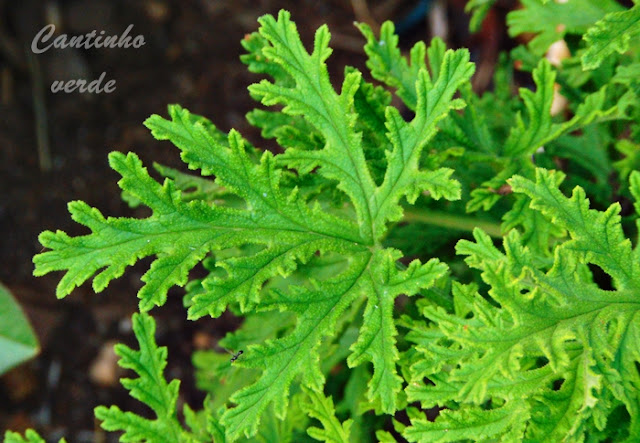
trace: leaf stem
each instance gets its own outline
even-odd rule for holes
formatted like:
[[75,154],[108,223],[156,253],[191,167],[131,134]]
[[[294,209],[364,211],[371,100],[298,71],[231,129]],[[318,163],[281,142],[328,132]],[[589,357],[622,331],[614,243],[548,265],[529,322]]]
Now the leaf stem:
[[476,227],[481,228],[489,235],[496,238],[502,238],[500,224],[489,220],[484,220],[473,217],[448,213],[421,208],[412,207],[408,208],[405,207],[403,221],[414,222],[419,222],[452,229],[467,231],[471,232]]

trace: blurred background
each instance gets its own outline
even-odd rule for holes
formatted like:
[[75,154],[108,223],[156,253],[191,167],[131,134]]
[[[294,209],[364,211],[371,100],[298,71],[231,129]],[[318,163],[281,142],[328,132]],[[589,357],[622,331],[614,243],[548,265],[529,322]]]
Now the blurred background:
[[[0,0],[0,232],[0,279],[17,298],[33,324],[42,348],[40,356],[0,377],[0,431],[36,428],[51,442],[65,435],[69,442],[114,441],[117,437],[103,433],[93,418],[93,407],[102,403],[140,412],[140,405],[128,397],[117,381],[121,374],[112,351],[114,342],[132,343],[130,317],[137,307],[136,294],[149,261],[142,261],[98,296],[85,284],[61,302],[55,298],[55,287],[62,274],[33,278],[31,258],[42,249],[36,238],[41,231],[60,229],[74,236],[85,232],[71,220],[65,205],[71,200],[83,200],[106,215],[145,217],[144,209],[131,209],[120,199],[116,173],[108,168],[107,153],[113,150],[137,152],[148,167],[154,161],[186,170],[171,143],[155,141],[141,123],[152,113],[166,115],[166,104],[177,103],[209,118],[224,131],[234,127],[257,146],[273,148],[272,142],[261,141],[258,132],[250,127],[243,116],[255,106],[245,88],[259,79],[240,63],[242,36],[257,29],[257,17],[284,8],[290,10],[304,41],[310,46],[315,29],[325,22],[331,29],[334,52],[328,63],[334,83],[341,82],[345,64],[365,70],[364,41],[353,24],[354,20],[366,22],[376,29],[385,20],[395,21],[405,51],[417,40],[429,40],[434,34],[443,37],[450,47],[469,47],[477,67],[473,88],[480,92],[488,87],[499,51],[510,49],[504,26],[504,16],[514,5],[515,1],[498,1],[478,34],[470,35],[464,0],[439,1],[367,0],[280,1],[166,0],[24,0],[13,2]],[[181,400],[199,409],[204,396],[195,389],[190,359],[193,349],[209,348],[240,323],[228,313],[215,320],[187,322],[180,291],[176,289],[165,306],[152,312],[158,321],[158,342],[169,347],[168,378],[182,378]],[[146,44],[140,48],[51,49],[39,55],[29,50],[36,34],[47,24],[55,24],[56,35],[76,36],[104,30],[106,35],[120,35],[131,24],[130,36],[142,35]],[[88,82],[99,78],[104,71],[103,83],[115,79],[115,91],[109,94],[50,92],[54,80],[84,79]]]

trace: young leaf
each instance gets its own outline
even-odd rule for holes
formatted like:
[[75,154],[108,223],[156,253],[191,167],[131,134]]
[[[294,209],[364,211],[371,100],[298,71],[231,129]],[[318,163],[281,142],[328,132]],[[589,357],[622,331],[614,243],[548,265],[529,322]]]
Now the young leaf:
[[95,417],[103,421],[101,425],[105,430],[114,431],[124,431],[120,441],[127,442],[154,441],[161,442],[196,441],[182,427],[177,418],[176,403],[178,399],[178,391],[180,382],[176,379],[167,384],[163,372],[167,362],[167,349],[163,347],[157,347],[154,336],[155,332],[155,322],[149,315],[135,313],[132,319],[133,329],[141,350],[136,351],[122,344],[116,345],[115,352],[120,358],[119,363],[121,367],[135,371],[139,378],[134,379],[126,378],[120,380],[132,397],[144,403],[152,409],[156,417],[155,419],[144,418],[131,412],[123,412],[116,406],[106,407],[100,406],[95,409]]
[[348,443],[350,440],[350,429],[353,421],[350,419],[342,423],[336,418],[333,402],[331,397],[326,397],[321,393],[316,392],[309,390],[304,390],[308,397],[307,401],[302,404],[303,411],[311,417],[318,419],[324,428],[311,427],[307,429],[307,433],[316,440],[328,443]]

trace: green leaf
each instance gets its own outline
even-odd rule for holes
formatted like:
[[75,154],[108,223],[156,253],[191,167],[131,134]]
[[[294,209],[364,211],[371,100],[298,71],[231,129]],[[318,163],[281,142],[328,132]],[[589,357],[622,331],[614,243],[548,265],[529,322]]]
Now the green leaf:
[[473,65],[468,62],[469,54],[464,50],[445,52],[437,81],[432,84],[427,71],[421,69],[416,86],[418,97],[416,115],[410,124],[406,123],[394,108],[387,108],[386,121],[388,136],[394,147],[387,157],[388,165],[382,185],[376,190],[375,199],[374,233],[378,239],[384,232],[381,227],[388,221],[398,221],[402,216],[401,208],[398,202],[405,195],[408,202],[413,204],[421,192],[426,191],[435,199],[444,198],[450,200],[460,199],[460,188],[458,183],[450,178],[452,170],[443,168],[433,171],[420,171],[419,162],[422,148],[432,139],[437,130],[437,123],[446,116],[451,109],[460,109],[463,103],[459,100],[452,100],[453,95],[461,84],[470,78],[474,70]]
[[[123,274],[125,266],[149,255],[159,255],[142,279],[146,284],[139,293],[141,310],[165,303],[167,290],[175,284],[184,285],[188,271],[212,249],[224,249],[242,242],[265,243],[280,242],[258,255],[261,263],[271,263],[269,269],[250,268],[236,278],[231,277],[227,287],[219,285],[196,301],[190,312],[195,317],[203,315],[207,311],[217,316],[230,300],[238,300],[244,305],[251,301],[264,280],[275,273],[284,271],[294,256],[309,256],[319,248],[313,242],[334,236],[338,250],[344,236],[357,239],[357,233],[345,223],[318,211],[308,209],[292,195],[287,199],[278,188],[271,153],[264,153],[260,166],[252,164],[244,152],[241,138],[233,131],[229,137],[230,149],[221,148],[220,157],[213,157],[207,149],[213,142],[203,127],[196,123],[191,133],[187,132],[190,113],[174,106],[171,111],[174,119],[171,123],[154,116],[147,122],[157,137],[172,137],[175,143],[188,149],[184,155],[193,164],[200,164],[207,173],[216,167],[217,181],[252,203],[252,211],[210,206],[198,201],[184,203],[170,180],[161,186],[151,179],[135,154],[111,153],[110,165],[124,176],[118,184],[153,210],[153,215],[146,220],[106,218],[80,201],[69,204],[73,219],[93,229],[94,234],[72,238],[60,231],[40,234],[41,243],[54,250],[35,256],[36,276],[58,269],[70,269],[58,285],[57,296],[64,296],[98,270],[107,267],[95,277],[93,285],[96,292],[105,288],[109,281]],[[303,232],[305,220],[324,232]],[[270,208],[276,205],[283,207],[280,214],[270,214]],[[197,139],[183,140],[184,134],[196,134]],[[243,186],[242,177],[254,185]],[[242,176],[248,172],[252,175],[252,180]]]
[[157,347],[155,340],[155,323],[152,317],[146,314],[136,314],[132,318],[133,329],[140,347],[139,352],[121,344],[115,345],[115,352],[120,357],[119,364],[123,368],[133,370],[139,377],[134,379],[129,378],[121,379],[121,383],[129,392],[132,397],[145,404],[152,409],[156,417],[155,419],[148,419],[131,412],[124,412],[117,406],[106,407],[101,405],[95,409],[96,418],[102,421],[101,426],[107,431],[125,431],[120,440],[124,442],[154,441],[161,442],[170,442],[187,441],[189,437],[187,432],[183,430],[177,418],[176,403],[178,399],[178,391],[180,382],[176,379],[167,384],[163,374],[167,361],[167,349],[163,347]]
[[[619,407],[625,408],[632,420],[622,428],[629,435],[637,435],[639,429],[638,410],[640,378],[636,368],[640,357],[637,345],[640,335],[640,273],[638,255],[621,229],[618,203],[603,212],[591,209],[582,189],[576,187],[571,198],[566,197],[557,189],[564,177],[562,173],[537,169],[535,182],[519,177],[509,180],[514,191],[526,194],[531,200],[531,208],[544,214],[546,219],[569,233],[570,238],[555,248],[552,262],[535,250],[523,246],[520,234],[513,229],[504,240],[504,254],[497,249],[486,234],[479,230],[474,233],[475,243],[463,240],[458,243],[457,252],[468,256],[467,264],[482,271],[482,278],[489,287],[490,302],[473,287],[457,287],[454,293],[456,305],[473,313],[472,317],[448,314],[441,308],[427,306],[423,313],[437,325],[441,338],[433,331],[433,341],[422,341],[420,350],[437,365],[414,365],[414,382],[407,388],[409,401],[421,401],[424,408],[456,402],[463,405],[455,417],[461,418],[467,409],[492,402],[490,409],[520,407],[523,412],[512,426],[519,429],[531,418],[525,431],[530,440],[559,440],[582,441],[590,423],[600,430],[604,429],[607,419]],[[612,278],[615,290],[602,290],[594,283],[588,264],[598,266]],[[427,387],[419,380],[428,377],[435,385]]]
[[[464,440],[476,440],[480,437],[484,439],[501,436],[501,441],[519,441],[522,437],[522,427],[518,430],[513,428],[514,424],[525,421],[527,417],[527,411],[516,405],[490,410],[483,410],[479,408],[466,408],[460,411],[444,410],[440,411],[438,418],[435,422],[428,421],[424,416],[411,419],[411,425],[405,429],[403,436],[410,442],[448,442]],[[512,440],[505,439],[509,435]]]
[[551,255],[550,250],[554,237],[558,238],[565,236],[565,230],[551,224],[544,215],[530,207],[530,199],[523,195],[517,194],[513,206],[503,217],[502,231],[507,232],[511,229],[516,228],[520,228],[522,232],[522,243],[531,249],[539,252],[545,255]]
[[618,109],[615,105],[605,110],[606,98],[606,87],[601,89],[585,98],[584,102],[579,105],[572,119],[566,122],[557,124],[552,123],[551,106],[553,101],[554,85],[556,75],[547,59],[542,59],[533,72],[533,78],[536,85],[535,93],[524,88],[519,89],[527,111],[528,120],[526,124],[518,114],[516,125],[509,135],[504,148],[504,154],[509,156],[532,155],[536,149],[561,136],[584,126],[601,121],[606,121],[613,118],[622,118],[618,113]]
[[396,398],[403,380],[396,374],[395,363],[399,357],[395,344],[397,332],[393,320],[394,298],[400,294],[414,294],[422,288],[431,287],[446,271],[446,267],[437,260],[433,259],[424,264],[415,259],[405,271],[398,271],[394,262],[401,257],[400,251],[384,250],[375,255],[368,278],[367,287],[369,296],[364,315],[364,321],[358,340],[351,348],[353,352],[348,359],[349,366],[353,367],[370,360],[374,366],[374,375],[369,385],[368,398],[375,402],[380,402],[382,411],[392,411],[396,409]]
[[262,97],[262,103],[266,105],[284,104],[283,113],[294,115],[303,115],[323,136],[326,143],[324,149],[317,151],[302,151],[289,148],[280,160],[302,172],[307,172],[319,165],[324,176],[339,181],[338,188],[345,192],[354,203],[362,235],[366,239],[371,239],[371,208],[367,197],[373,194],[375,184],[367,167],[361,145],[361,136],[353,130],[356,116],[352,109],[354,95],[359,86],[361,74],[355,71],[347,75],[343,83],[341,93],[337,94],[330,83],[325,62],[332,52],[328,45],[330,35],[325,25],[316,30],[313,53],[309,54],[304,48],[288,12],[280,11],[277,20],[268,15],[259,19],[261,35],[268,40],[271,46],[263,49],[265,55],[276,62],[294,78],[296,87],[285,87],[265,80],[249,87],[251,93]]
[[[280,419],[286,415],[291,385],[298,382],[318,392],[324,383],[321,343],[329,342],[353,320],[358,308],[366,303],[358,337],[350,337],[349,366],[373,363],[373,374],[368,383],[367,400],[377,411],[392,413],[400,406],[402,380],[398,373],[394,318],[394,299],[402,294],[411,296],[432,285],[448,269],[437,260],[412,261],[406,270],[399,270],[400,251],[380,245],[389,223],[402,219],[402,199],[412,203],[424,192],[434,198],[459,199],[460,189],[450,169],[419,165],[420,154],[437,132],[437,123],[464,103],[453,97],[459,87],[470,79],[473,69],[467,50],[449,51],[433,45],[429,52],[432,76],[423,67],[418,70],[413,90],[416,95],[415,118],[407,123],[394,108],[388,107],[389,95],[362,81],[360,72],[349,68],[339,94],[332,87],[325,62],[330,53],[328,30],[322,26],[316,33],[313,51],[307,53],[287,12],[281,12],[277,17],[262,16],[259,37],[249,36],[250,54],[246,60],[254,70],[274,77],[251,86],[250,91],[266,105],[283,104],[282,114],[254,114],[264,131],[281,139],[287,131],[297,137],[281,154],[259,153],[232,130],[226,137],[208,121],[177,106],[169,107],[169,120],[154,115],[145,122],[157,139],[173,141],[190,169],[199,169],[203,176],[215,176],[215,186],[225,191],[223,203],[206,197],[187,201],[176,182],[186,177],[176,174],[161,185],[151,178],[135,154],[111,153],[110,165],[121,174],[120,187],[153,211],[147,219],[107,218],[80,201],[69,205],[74,219],[92,231],[76,238],[59,231],[42,233],[41,242],[51,250],[34,257],[37,276],[56,270],[67,270],[57,289],[60,298],[96,274],[92,284],[97,292],[141,258],[155,256],[139,294],[141,311],[163,304],[170,287],[185,284],[190,270],[205,258],[209,275],[192,285],[186,300],[190,318],[221,315],[230,305],[239,313],[282,311],[293,315],[295,323],[279,335],[248,346],[233,366],[252,369],[247,385],[234,393],[212,432],[225,432],[228,439],[256,435],[261,416],[268,413]],[[346,195],[338,208],[327,203],[325,190],[329,187]],[[339,260],[330,273],[315,264],[328,259]],[[324,143],[307,145],[301,134],[313,127],[312,139]],[[301,183],[321,183],[322,189],[306,191]],[[385,126],[387,134],[376,133]]]
[[[4,443],[45,443],[45,441],[37,432],[32,429],[28,429],[25,433],[25,436],[23,437],[17,432],[6,431],[4,437]],[[59,440],[59,443],[66,443],[66,440],[63,438]]]
[[622,53],[628,50],[630,41],[632,41],[640,35],[640,5],[636,5],[630,9],[625,11],[609,13],[592,27],[587,32],[583,37],[587,44],[587,49],[583,54],[581,60],[584,69],[594,69],[598,67],[606,57],[616,52]]
[[537,55],[543,55],[553,42],[563,39],[566,34],[583,34],[595,23],[607,14],[621,9],[620,5],[612,0],[586,0],[562,2],[538,0],[522,0],[522,8],[514,10],[507,15],[507,23],[509,27],[509,35],[513,37],[525,33],[533,33],[537,35],[529,43],[530,49]]
[[[366,40],[367,65],[381,86],[365,81],[360,70],[346,66],[342,79],[329,78],[330,35],[326,25],[317,30],[312,46],[305,47],[288,12],[261,17],[259,32],[245,36],[243,62],[263,79],[248,89],[252,98],[271,109],[254,109],[246,119],[282,148],[267,152],[253,146],[236,131],[223,132],[206,119],[174,105],[166,118],[155,115],[144,122],[156,139],[172,142],[193,174],[155,165],[161,179],[155,180],[135,154],[111,153],[109,160],[128,204],[149,207],[150,215],[142,219],[108,217],[81,201],[68,205],[73,219],[88,229],[74,238],[63,232],[44,232],[39,239],[48,250],[34,257],[36,275],[64,271],[56,293],[62,298],[92,278],[96,293],[141,259],[151,264],[138,295],[142,312],[164,304],[173,286],[185,286],[194,267],[199,277],[188,284],[183,301],[189,318],[220,317],[228,310],[245,321],[218,343],[219,350],[195,352],[196,384],[207,392],[203,410],[178,409],[178,381],[165,381],[166,349],[156,346],[154,320],[145,313],[133,317],[139,349],[117,346],[122,365],[135,371],[136,378],[122,380],[132,396],[151,409],[143,416],[111,406],[95,409],[105,429],[123,432],[122,441],[256,442],[361,441],[406,439],[410,441],[633,441],[640,432],[640,315],[640,248],[623,232],[619,204],[602,211],[591,209],[633,196],[637,213],[624,217],[624,229],[640,228],[640,174],[635,169],[638,135],[638,66],[634,43],[638,5],[625,12],[616,0],[524,0],[508,17],[511,34],[535,33],[528,47],[513,51],[535,83],[514,97],[513,62],[503,55],[497,65],[493,92],[475,95],[469,82],[474,71],[468,50],[448,50],[441,38],[414,45],[408,59],[403,56],[392,22],[383,23],[378,38],[366,24],[357,25]],[[562,37],[576,54],[556,69],[539,56]],[[459,258],[451,258],[452,278],[446,265],[429,254],[446,252],[460,229],[473,232],[474,239],[457,243]],[[472,28],[478,28],[494,0],[471,0]],[[570,102],[564,112],[551,116],[551,106],[558,91]],[[410,117],[392,105],[392,95],[383,85],[393,89]],[[466,209],[492,211],[479,220],[461,213]],[[610,150],[614,143],[625,158],[613,164]],[[407,414],[410,425],[391,418],[392,434],[387,415]],[[564,173],[536,170],[535,165],[563,169]],[[585,73],[580,66],[581,61],[600,68]],[[8,433],[6,438],[24,441],[19,434]],[[25,437],[42,442],[32,430]],[[577,184],[572,197],[562,193]],[[220,349],[239,353],[232,359]]]
[[471,13],[469,28],[471,32],[478,32],[481,28],[483,22],[492,6],[496,3],[497,0],[469,0],[465,6],[465,12]]
[[29,359],[35,356],[39,351],[39,345],[36,336],[20,306],[7,289],[0,283],[0,374],[1,374]]
[[302,404],[303,411],[311,417],[320,421],[322,428],[313,427],[307,428],[307,433],[316,440],[331,443],[348,443],[350,441],[350,429],[353,421],[349,419],[342,423],[336,418],[334,405],[331,397],[326,397],[321,393],[306,389],[307,401]]
[[[571,199],[566,199],[556,187],[564,177],[563,173],[544,172],[539,168],[536,172],[536,183],[517,177],[512,180],[514,190],[527,194],[532,200],[531,207],[541,212],[551,218],[551,222],[567,230],[571,235],[572,239],[564,244],[564,248],[583,253],[586,261],[596,264],[612,277],[619,290],[638,288],[638,274],[640,264],[632,259],[631,242],[625,236],[620,226],[620,204],[613,204],[604,212],[589,209],[589,204],[583,191],[580,187],[575,188]],[[566,202],[561,208],[558,202],[560,201]]]
[[[232,394],[254,382],[258,377],[259,371],[239,367],[237,362],[231,362],[231,356],[225,352],[216,352],[207,350],[193,352],[192,361],[196,371],[196,384],[198,388],[212,394],[210,405],[213,410],[217,410],[225,405]],[[240,351],[246,352],[249,346],[270,339],[274,339],[279,335],[283,334],[295,325],[295,317],[287,312],[280,313],[271,311],[254,313],[246,316],[241,326],[232,333],[228,333],[217,345],[233,353]],[[241,358],[245,357],[244,352]]]
[[635,200],[634,206],[636,213],[640,214],[640,171],[634,171],[630,173],[629,180],[630,186],[630,190]]
[[[385,21],[380,29],[380,36],[378,40],[369,26],[363,23],[356,24],[366,40],[365,51],[368,56],[367,65],[374,78],[396,89],[396,93],[410,109],[415,109],[417,104],[416,85],[419,71],[425,68],[425,57],[426,49],[423,42],[417,42],[410,51],[410,63],[402,56],[398,44],[399,38],[395,33],[395,27],[392,21]],[[433,45],[437,45],[444,52],[444,42],[440,39],[433,39]]]

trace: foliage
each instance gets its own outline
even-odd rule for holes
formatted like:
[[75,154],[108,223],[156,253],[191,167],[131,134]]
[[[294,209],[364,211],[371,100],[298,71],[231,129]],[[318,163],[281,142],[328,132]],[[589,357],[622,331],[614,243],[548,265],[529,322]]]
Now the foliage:
[[[112,153],[108,158],[127,203],[151,208],[149,218],[108,218],[82,201],[68,205],[73,219],[91,231],[74,238],[61,231],[41,233],[40,241],[48,250],[34,257],[36,275],[64,271],[56,292],[62,298],[90,279],[98,293],[139,259],[153,257],[138,294],[141,313],[133,317],[140,351],[118,345],[122,366],[134,370],[139,378],[122,380],[130,395],[151,407],[154,420],[102,406],[95,410],[105,429],[124,431],[121,441],[386,441],[402,437],[410,441],[618,441],[639,435],[639,251],[631,242],[640,210],[638,75],[640,65],[633,37],[638,6],[628,9],[611,0],[562,2],[523,0],[523,9],[509,13],[510,34],[534,33],[530,44],[502,57],[496,68],[493,91],[478,95],[469,85],[474,69],[467,49],[447,50],[443,41],[419,42],[403,57],[391,22],[384,23],[378,35],[361,23],[370,75],[383,86],[367,81],[359,70],[348,66],[338,90],[328,78],[329,32],[325,25],[317,29],[311,53],[305,49],[287,11],[259,18],[260,30],[242,40],[247,53],[241,58],[251,71],[267,78],[249,87],[250,96],[269,108],[249,112],[247,120],[284,149],[277,154],[254,147],[235,130],[225,134],[209,121],[173,104],[166,118],[154,114],[145,123],[156,139],[172,141],[195,176],[156,164],[162,183],[153,178],[135,154]],[[173,286],[184,286],[188,319],[218,317],[228,310],[245,321],[218,345],[241,354],[237,359],[210,350],[193,354],[197,385],[208,394],[201,411],[177,410],[178,381],[165,382],[166,349],[154,343],[155,323],[147,311],[164,304]],[[572,54],[558,67],[541,57],[553,42],[567,36]],[[476,29],[494,1],[471,1]],[[532,76],[514,95],[514,62]],[[567,98],[567,108],[551,115],[559,92]],[[206,271],[204,278],[189,280],[189,272],[198,265]],[[402,102],[397,109],[387,86]],[[502,248],[495,247],[492,238],[502,238]]]
[[[457,244],[457,253],[467,256],[468,265],[481,270],[484,282],[489,286],[488,297],[480,294],[477,285],[454,284],[456,312],[449,314],[439,307],[427,306],[422,313],[436,325],[430,340],[414,333],[413,338],[425,358],[413,366],[413,381],[407,389],[409,401],[421,401],[423,408],[448,405],[450,409],[443,419],[450,431],[446,438],[470,438],[469,427],[475,421],[487,437],[509,434],[512,440],[553,441],[582,441],[589,430],[605,431],[607,425],[615,424],[617,436],[636,436],[640,433],[637,396],[640,379],[636,365],[640,356],[636,347],[640,332],[638,288],[639,281],[638,252],[625,237],[620,225],[619,204],[613,204],[605,213],[590,209],[583,190],[577,186],[569,200],[557,188],[564,174],[537,169],[535,182],[516,176],[510,180],[514,191],[529,196],[532,208],[548,217],[551,222],[567,232],[570,238],[557,245],[552,260],[523,246],[518,230],[512,230],[504,239],[503,254],[480,229],[474,232],[475,242],[463,240]],[[419,419],[409,428],[408,435],[424,440],[442,427],[439,420],[432,424]],[[587,265],[597,265],[612,278],[614,290],[602,290],[594,281]],[[425,377],[434,382],[433,387],[420,383]],[[634,172],[632,181],[640,181],[640,173]],[[620,417],[620,407],[628,413]]]

